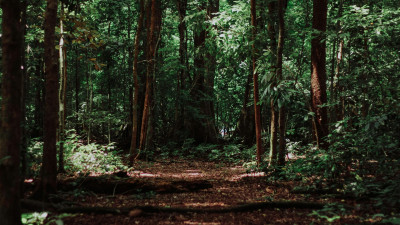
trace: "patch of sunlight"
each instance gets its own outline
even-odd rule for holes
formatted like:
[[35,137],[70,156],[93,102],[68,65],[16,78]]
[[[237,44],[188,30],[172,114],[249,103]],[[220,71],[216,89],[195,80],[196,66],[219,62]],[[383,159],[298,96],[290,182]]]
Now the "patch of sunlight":
[[129,175],[133,177],[159,177],[161,176],[157,174],[147,173],[142,171],[134,170],[136,171],[132,171]]
[[189,221],[185,221],[184,224],[193,225],[219,225],[222,223],[216,222],[205,222]]
[[201,203],[198,202],[194,203],[184,203],[185,206],[190,207],[202,207],[223,206],[228,206],[223,202],[207,202]]
[[265,176],[265,172],[252,172],[250,173],[242,174],[234,176],[229,180],[232,181],[236,181],[242,179],[246,177],[261,177]]

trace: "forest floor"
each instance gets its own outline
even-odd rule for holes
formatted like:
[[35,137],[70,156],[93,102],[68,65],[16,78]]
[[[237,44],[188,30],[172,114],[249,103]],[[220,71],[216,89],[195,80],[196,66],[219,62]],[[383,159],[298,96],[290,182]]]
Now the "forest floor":
[[[320,193],[302,193],[296,194],[293,190],[299,186],[306,187],[311,184],[304,181],[268,181],[267,176],[261,172],[249,172],[245,167],[213,162],[178,160],[159,162],[137,162],[133,168],[120,179],[129,182],[143,180],[151,184],[143,187],[143,192],[138,193],[120,192],[116,191],[119,184],[115,184],[112,192],[101,193],[79,189],[82,185],[77,177],[61,177],[61,183],[66,184],[72,180],[76,179],[74,191],[60,192],[63,199],[83,207],[130,208],[129,213],[123,213],[119,214],[103,212],[79,213],[51,213],[46,220],[50,224],[61,224],[56,222],[62,220],[64,225],[89,224],[100,224],[104,225],[113,224],[218,224],[329,224],[368,224],[381,221],[379,214],[379,209],[374,208],[372,201],[367,199],[361,200]],[[324,203],[322,204],[337,203],[319,210],[307,208],[307,205],[294,207],[260,207],[252,208],[251,204],[259,202],[289,202],[287,201],[299,202]],[[134,206],[151,206],[163,208],[220,209],[240,205],[246,206],[236,211],[216,212],[191,212],[169,211],[153,212],[140,209],[134,209]],[[181,184],[182,189],[169,190],[167,185],[160,184],[175,181],[174,186]],[[200,184],[200,188],[184,188],[192,182],[196,185]],[[145,189],[153,185],[158,185],[159,189]],[[344,208],[334,211],[329,211],[340,205]],[[89,176],[96,176],[101,174],[92,174]],[[96,184],[102,188],[101,182]]]

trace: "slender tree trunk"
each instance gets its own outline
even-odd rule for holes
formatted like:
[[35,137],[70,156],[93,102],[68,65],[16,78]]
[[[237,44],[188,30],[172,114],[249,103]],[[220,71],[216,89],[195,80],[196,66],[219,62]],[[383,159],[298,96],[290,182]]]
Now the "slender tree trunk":
[[338,98],[339,95],[339,104],[335,106],[335,115],[336,121],[333,122],[344,120],[344,97],[341,96],[342,88],[343,90],[340,80],[341,67],[342,65],[343,53],[344,41],[342,38],[339,42],[339,47],[337,53],[336,61],[335,78],[336,82],[333,89],[334,101]]
[[328,134],[328,124],[327,107],[322,106],[327,103],[326,82],[327,81],[326,74],[326,49],[325,34],[327,22],[327,0],[313,0],[313,29],[322,33],[314,34],[311,44],[311,61],[312,65],[311,84],[311,89],[312,109],[315,115],[314,118],[316,130],[315,133],[318,147],[327,148],[328,144],[325,138]]
[[1,4],[2,10],[2,68],[3,72],[2,81],[2,101],[0,125],[0,216],[1,224],[6,225],[12,225],[21,224],[21,213],[19,201],[20,199],[20,163],[21,131],[22,112],[21,105],[23,86],[23,82],[21,67],[21,55],[22,35],[20,24],[20,0],[2,0]]
[[88,101],[89,101],[87,110],[88,114],[88,122],[87,141],[88,145],[90,143],[91,135],[92,135],[91,128],[92,124],[91,119],[92,121],[92,115],[93,97],[93,89],[94,89],[92,77],[92,65],[89,64],[88,67],[88,97],[89,97]]
[[75,105],[76,115],[75,119],[76,121],[75,128],[76,132],[79,132],[79,111],[80,107],[79,96],[80,83],[79,76],[79,62],[78,58],[79,54],[79,50],[78,46],[75,46],[75,53],[76,57],[75,62]]
[[21,3],[21,24],[20,22],[22,39],[21,40],[21,51],[22,85],[23,85],[21,106],[22,130],[21,135],[22,133],[21,146],[21,180],[20,178],[21,183],[20,190],[23,195],[24,191],[23,183],[26,176],[27,168],[27,160],[26,156],[28,144],[28,136],[30,133],[27,129],[27,119],[26,115],[27,105],[27,101],[30,84],[30,78],[27,72],[27,62],[25,53],[26,45],[26,38],[25,38],[27,30],[26,28],[27,22],[27,11],[28,1],[24,0]]
[[254,91],[253,95],[254,97],[255,119],[256,134],[257,156],[257,163],[260,164],[262,159],[262,156],[264,153],[261,134],[261,115],[259,101],[258,75],[256,71],[257,52],[255,43],[257,34],[257,23],[256,4],[256,0],[252,0],[250,1],[251,7],[251,16],[252,34],[252,38],[253,42],[252,47],[252,55],[253,75]]
[[59,143],[59,157],[58,172],[63,173],[65,172],[64,167],[64,152],[65,130],[65,123],[66,101],[66,93],[67,79],[66,56],[66,48],[64,45],[64,28],[63,26],[64,6],[61,2],[60,28],[61,35],[59,45],[59,65],[60,75],[59,98],[59,127],[58,131],[59,139],[58,137]]
[[34,128],[32,132],[32,137],[42,137],[43,135],[43,102],[44,86],[45,86],[42,81],[43,79],[43,57],[41,53],[40,56],[36,58],[38,61],[35,70],[35,78],[36,82],[35,83],[35,105],[34,110],[35,108],[34,115]]
[[[111,75],[111,71],[110,67],[112,62],[111,61],[112,59],[111,52],[107,52],[107,57],[106,55],[107,61],[107,92],[108,90],[107,98],[108,102],[107,129],[107,136],[109,144],[111,143],[111,120],[110,116],[113,110],[112,111],[111,98],[111,92],[112,94],[111,87],[112,82]],[[109,22],[108,29],[108,39],[112,38],[111,37],[111,22]]]
[[[339,94],[339,103],[335,105],[333,110],[331,122],[334,123],[343,120],[344,116],[342,113],[342,101],[343,97],[340,96],[340,94],[341,90],[340,77],[342,62],[343,54],[344,40],[343,38],[339,38],[339,45],[336,54],[334,54],[335,59],[334,66],[336,63],[336,67],[334,73],[334,78],[332,84],[332,89],[331,93],[332,97],[332,102],[336,102],[338,100],[338,96]],[[343,9],[343,0],[339,0],[339,7],[338,18],[342,17]],[[337,21],[337,31],[339,34],[342,33],[341,25],[341,21]]]
[[[270,148],[269,161],[269,165],[272,166],[276,165],[276,163],[278,152],[278,137],[279,115],[276,109],[275,104],[272,99],[270,102],[271,113],[270,136]],[[276,33],[275,29],[276,17],[276,1],[271,1],[268,5],[268,15],[269,13],[268,20],[268,33],[270,41],[270,48],[272,53],[270,62],[274,69],[277,61],[276,52],[277,54]],[[271,76],[272,76],[271,81],[271,89],[276,88],[277,78],[276,76],[277,70],[273,69]]]
[[133,166],[133,162],[136,157],[138,153],[136,147],[137,149],[137,145],[138,123],[138,112],[139,96],[139,92],[138,69],[138,61],[140,49],[139,47],[141,34],[144,21],[144,0],[140,0],[139,4],[140,10],[137,25],[138,23],[135,37],[134,50],[133,72],[134,92],[133,112],[132,125],[132,133],[130,151],[130,162]]
[[[283,53],[285,34],[285,25],[284,16],[286,8],[286,0],[278,0],[278,14],[279,34],[278,38],[277,57],[277,77],[281,82],[283,79],[282,71],[283,57]],[[286,109],[284,103],[279,110],[279,141],[278,164],[280,166],[284,166],[285,162],[286,148],[286,142],[285,138],[286,128]]]

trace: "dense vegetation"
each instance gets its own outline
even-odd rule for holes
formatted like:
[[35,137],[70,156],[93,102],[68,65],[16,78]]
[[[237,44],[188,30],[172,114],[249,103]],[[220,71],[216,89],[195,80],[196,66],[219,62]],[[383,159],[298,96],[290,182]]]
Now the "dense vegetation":
[[[56,174],[99,174],[134,170],[139,161],[161,161],[182,158],[189,161],[201,160],[245,166],[250,171],[264,171],[266,183],[273,180],[305,181],[308,191],[333,192],[356,198],[367,198],[382,211],[372,216],[381,218],[380,222],[399,223],[400,194],[397,189],[400,183],[400,2],[395,0],[320,0],[270,0],[266,1],[246,0],[137,0],[75,0],[2,0],[1,63],[0,191],[4,197],[0,197],[0,218],[8,216],[4,224],[15,224],[20,218],[20,190],[34,199],[47,200],[58,191]],[[312,215],[334,221],[342,210],[331,206]],[[26,186],[20,182],[32,178],[36,181],[34,190],[23,191]],[[32,214],[24,214],[23,222],[27,223]]]

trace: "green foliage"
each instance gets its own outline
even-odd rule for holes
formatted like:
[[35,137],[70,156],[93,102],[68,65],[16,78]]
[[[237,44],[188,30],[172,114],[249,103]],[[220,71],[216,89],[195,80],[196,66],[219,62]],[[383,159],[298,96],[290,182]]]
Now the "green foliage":
[[[32,213],[23,213],[21,216],[21,218],[22,224],[27,225],[40,225],[44,224],[44,222],[48,216],[48,212],[44,212],[38,213],[40,212],[36,212]],[[58,222],[57,225],[59,224]],[[61,224],[63,224],[62,222]]]
[[32,139],[29,145],[28,146],[26,156],[28,171],[27,177],[34,176],[38,176],[40,171],[40,166],[42,161],[43,147],[43,142],[38,139]]
[[123,164],[120,152],[114,145],[116,143],[112,143],[108,145],[101,145],[93,143],[88,145],[81,145],[77,142],[72,141],[68,143],[69,147],[67,148],[71,151],[66,151],[65,156],[66,162],[65,166],[67,170],[74,171],[82,173],[99,173],[112,172],[120,170],[125,170],[128,168]]
[[256,152],[254,148],[247,148],[240,144],[230,144],[228,145],[224,145],[222,149],[214,149],[209,153],[208,158],[213,161],[219,161],[232,163],[247,162],[253,160]]
[[331,203],[324,206],[324,208],[320,210],[315,210],[308,216],[316,216],[317,218],[324,219],[329,223],[331,223],[339,219],[346,214],[347,210],[345,209],[343,205],[335,203]]

